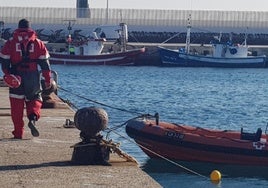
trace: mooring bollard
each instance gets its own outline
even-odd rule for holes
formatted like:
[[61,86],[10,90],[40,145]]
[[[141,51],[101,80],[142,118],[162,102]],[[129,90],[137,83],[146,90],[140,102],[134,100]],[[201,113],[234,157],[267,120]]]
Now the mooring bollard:
[[71,162],[74,164],[87,165],[109,165],[108,161],[110,153],[110,148],[103,144],[102,143],[102,137],[104,137],[99,133],[107,127],[108,121],[108,115],[104,109],[93,107],[86,107],[81,109],[80,109],[75,113],[74,120],[75,127],[80,130],[80,138],[83,140],[73,146],[74,149]]

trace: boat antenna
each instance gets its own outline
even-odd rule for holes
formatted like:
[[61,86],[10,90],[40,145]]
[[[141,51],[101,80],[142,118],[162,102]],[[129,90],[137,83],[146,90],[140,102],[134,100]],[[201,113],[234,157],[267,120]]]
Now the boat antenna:
[[247,42],[248,30],[248,26],[246,29],[245,36],[244,45],[247,46]]
[[222,32],[220,32],[219,39],[218,38],[219,42],[221,42],[222,34]]
[[186,43],[186,53],[189,54],[190,50],[190,39],[191,25],[191,14],[189,14],[189,16],[187,20],[188,24],[187,23],[187,28]]
[[267,121],[265,132],[266,135],[267,133],[268,123]]
[[68,34],[69,36],[71,34],[72,28],[74,25],[76,21],[75,19],[69,19],[67,20],[63,20],[64,24],[67,26]]

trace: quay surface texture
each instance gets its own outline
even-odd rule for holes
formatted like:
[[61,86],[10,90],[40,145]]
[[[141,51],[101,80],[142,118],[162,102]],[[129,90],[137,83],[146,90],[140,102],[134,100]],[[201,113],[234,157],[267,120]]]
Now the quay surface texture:
[[41,119],[37,122],[37,127],[40,133],[40,137],[33,138],[27,125],[27,120],[25,115],[25,134],[22,140],[11,139],[12,135],[13,125],[11,121],[10,110],[8,95],[8,87],[0,87],[0,177],[0,186],[3,188],[28,187],[26,188],[69,187],[75,188],[92,187],[162,187],[134,163],[127,162],[116,154],[110,154],[110,160],[111,166],[91,165],[83,165],[75,166],[70,163],[73,151],[71,146],[81,141],[79,137],[79,130],[75,128],[64,128],[63,125],[67,119],[73,119],[75,111],[73,111],[55,95],[56,104],[56,108],[51,109],[42,109]]

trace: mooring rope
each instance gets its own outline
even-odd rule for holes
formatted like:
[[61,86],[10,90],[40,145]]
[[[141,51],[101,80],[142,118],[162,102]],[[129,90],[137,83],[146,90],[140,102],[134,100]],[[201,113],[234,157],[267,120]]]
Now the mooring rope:
[[[111,129],[110,130],[110,132],[112,132],[117,135],[129,141],[130,142],[135,143],[133,144],[137,145],[142,148],[161,158],[176,166],[177,166],[191,173],[206,179],[210,179],[208,177],[199,173],[184,166],[163,156],[153,151],[146,147],[141,145],[130,139],[118,133]],[[127,123],[129,121],[128,119]],[[126,123],[125,121],[124,125]],[[107,128],[108,129],[109,131],[109,128]]]
[[[108,107],[112,109],[114,109],[125,112],[133,114],[136,114],[141,115],[145,113],[141,113],[136,111],[127,110],[122,108],[115,107],[99,102],[95,100],[90,99],[78,94],[72,92],[59,86],[58,87],[59,89],[63,91],[78,97],[87,101],[91,101],[90,102],[98,104],[102,106]],[[73,106],[77,108],[76,106],[71,103],[69,103]]]
[[180,33],[180,32],[176,34],[162,42],[161,44],[163,44],[176,37],[181,34]]
[[[133,143],[159,157],[167,161],[172,164],[181,168],[191,173],[207,179],[209,178],[199,173],[184,166],[165,157],[153,151],[146,147],[141,145],[126,137],[116,132],[115,130],[127,124],[130,120],[140,117],[148,116],[152,117],[156,117],[148,114],[140,113],[139,113],[135,111],[132,111],[120,108],[114,107],[111,106],[94,100],[86,98],[86,97],[76,94],[65,89],[59,86],[58,87],[58,88],[73,95],[83,99],[103,106],[118,110],[126,112],[133,114],[138,114],[139,116],[132,118],[120,125],[112,128],[107,128],[104,130],[108,130],[107,136],[110,132],[111,132]],[[77,107],[71,103],[70,104],[75,107]],[[69,105],[69,100],[68,103]]]

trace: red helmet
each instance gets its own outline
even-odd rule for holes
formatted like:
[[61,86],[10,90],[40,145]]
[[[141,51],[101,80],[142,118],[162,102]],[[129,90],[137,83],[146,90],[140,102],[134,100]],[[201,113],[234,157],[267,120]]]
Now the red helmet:
[[6,75],[5,74],[3,78],[6,85],[11,88],[18,88],[21,84],[21,77],[17,75],[9,74]]

